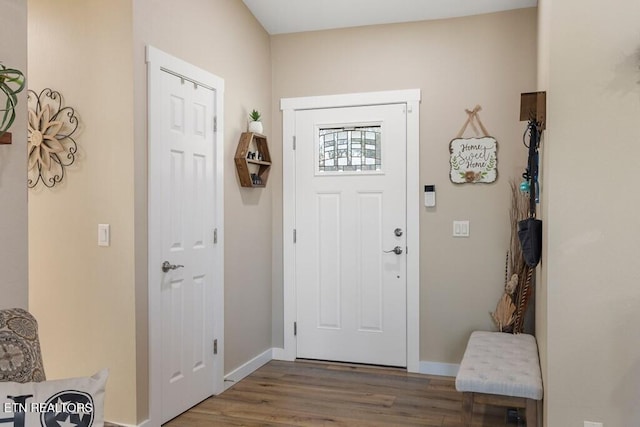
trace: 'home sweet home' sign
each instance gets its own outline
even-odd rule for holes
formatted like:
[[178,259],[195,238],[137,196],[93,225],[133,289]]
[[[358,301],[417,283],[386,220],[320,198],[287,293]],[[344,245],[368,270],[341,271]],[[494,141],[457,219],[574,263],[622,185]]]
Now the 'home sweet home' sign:
[[[464,109],[468,116],[466,121],[455,139],[450,142],[450,178],[453,183],[463,184],[464,183],[493,183],[497,178],[497,142],[495,138],[491,137],[478,116],[478,112],[482,109],[480,105],[476,105],[472,110]],[[477,136],[479,134],[476,124],[476,122],[482,132],[482,136],[471,138],[461,138],[470,124]]]
[[487,136],[475,138],[457,138],[452,140],[450,144],[450,151],[451,155],[450,162],[450,178],[453,183],[491,183],[495,181],[497,177],[497,141],[492,137]]

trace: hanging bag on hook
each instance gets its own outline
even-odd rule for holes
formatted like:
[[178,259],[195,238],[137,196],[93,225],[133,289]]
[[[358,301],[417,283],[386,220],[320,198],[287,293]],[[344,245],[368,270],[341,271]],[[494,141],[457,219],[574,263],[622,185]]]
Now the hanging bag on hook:
[[529,205],[529,218],[518,222],[518,234],[525,263],[532,268],[536,267],[541,258],[542,248],[542,221],[535,218],[536,212],[536,199],[538,168],[538,147],[541,134],[538,124],[534,121],[529,122],[530,137],[527,174],[530,180],[529,187],[530,196]]
[[518,222],[518,235],[520,242],[524,260],[527,265],[532,268],[536,267],[540,260],[542,249],[542,220],[531,217]]

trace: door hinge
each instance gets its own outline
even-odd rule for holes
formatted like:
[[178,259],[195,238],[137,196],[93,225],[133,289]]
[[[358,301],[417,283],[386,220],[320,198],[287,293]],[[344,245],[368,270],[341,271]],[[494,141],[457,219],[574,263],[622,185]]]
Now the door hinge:
[[216,132],[217,132],[217,116],[214,116],[213,121],[213,131]]
[[218,231],[216,227],[214,230],[213,239],[213,243],[216,244],[217,244],[218,240]]
[[213,354],[216,355],[218,354],[218,340],[216,339],[214,339],[213,344]]
[[297,322],[294,322],[293,327],[294,336],[297,336]]
[[296,137],[294,134],[293,139],[293,150],[296,150]]
[[297,232],[295,228],[293,231],[293,243],[296,243],[297,241]]

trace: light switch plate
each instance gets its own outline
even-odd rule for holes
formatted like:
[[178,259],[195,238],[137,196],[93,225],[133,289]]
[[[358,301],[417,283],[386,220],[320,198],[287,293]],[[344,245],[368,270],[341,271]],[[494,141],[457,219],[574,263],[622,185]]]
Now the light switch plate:
[[467,220],[463,220],[465,221],[453,221],[453,237],[469,237],[470,229],[469,221]]
[[98,224],[98,246],[110,246],[110,225],[108,224]]

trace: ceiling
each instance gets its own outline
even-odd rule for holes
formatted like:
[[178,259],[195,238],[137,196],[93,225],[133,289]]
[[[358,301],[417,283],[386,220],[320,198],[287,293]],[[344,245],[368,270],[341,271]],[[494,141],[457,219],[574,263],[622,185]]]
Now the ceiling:
[[448,18],[481,14],[537,6],[537,0],[242,0],[247,6],[269,34],[277,34],[320,30],[381,24],[407,22]]

